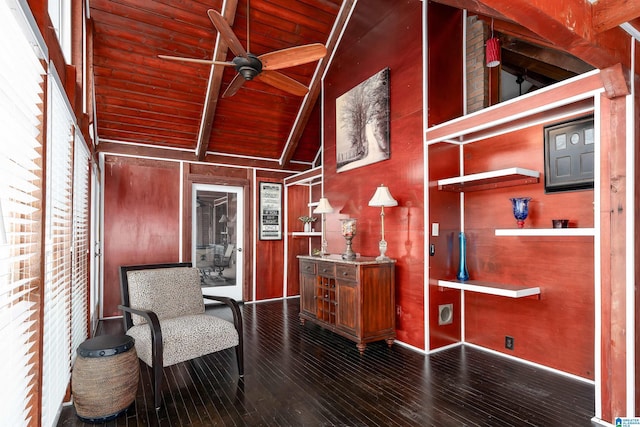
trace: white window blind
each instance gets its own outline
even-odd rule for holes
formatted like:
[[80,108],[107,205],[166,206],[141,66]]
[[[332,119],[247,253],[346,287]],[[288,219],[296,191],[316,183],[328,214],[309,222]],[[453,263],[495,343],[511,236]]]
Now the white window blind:
[[80,133],[76,132],[74,152],[73,210],[73,264],[71,298],[71,360],[75,362],[76,351],[79,345],[88,338],[88,304],[89,282],[89,247],[90,205],[89,201],[90,175],[89,152]]
[[72,234],[72,161],[74,132],[72,117],[55,75],[50,74],[48,94],[48,131],[46,180],[45,253],[43,346],[42,405],[42,426],[50,426],[54,424],[60,405],[64,398],[70,378],[71,362],[71,321],[69,313],[71,308]]
[[24,22],[19,23],[5,0],[0,2],[0,71],[0,342],[2,346],[0,353],[0,426],[25,426],[36,422],[37,388],[40,375],[38,361],[39,318],[41,294],[40,283],[41,222],[42,154],[41,134],[42,124],[42,87],[44,70],[23,30]]

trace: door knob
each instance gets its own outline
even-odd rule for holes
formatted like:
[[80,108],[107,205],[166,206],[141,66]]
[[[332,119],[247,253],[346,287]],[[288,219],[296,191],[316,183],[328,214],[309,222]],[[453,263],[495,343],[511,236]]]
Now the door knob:
[[239,252],[242,252],[242,248],[237,248],[238,253]]

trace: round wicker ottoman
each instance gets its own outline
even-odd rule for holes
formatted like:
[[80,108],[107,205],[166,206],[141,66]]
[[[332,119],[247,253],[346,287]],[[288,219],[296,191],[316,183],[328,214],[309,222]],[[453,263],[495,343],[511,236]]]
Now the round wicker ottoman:
[[85,341],[77,348],[77,357],[72,372],[72,393],[77,415],[82,421],[94,423],[107,421],[115,418],[128,409],[135,399],[139,380],[139,364],[133,338],[127,335],[103,335]]

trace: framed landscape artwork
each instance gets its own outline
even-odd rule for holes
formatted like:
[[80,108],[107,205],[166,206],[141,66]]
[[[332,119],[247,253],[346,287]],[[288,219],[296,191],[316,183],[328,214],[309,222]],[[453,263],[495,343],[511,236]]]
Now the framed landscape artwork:
[[389,68],[385,68],[353,88],[336,99],[336,156],[337,172],[341,172],[389,159],[390,153],[389,120]]

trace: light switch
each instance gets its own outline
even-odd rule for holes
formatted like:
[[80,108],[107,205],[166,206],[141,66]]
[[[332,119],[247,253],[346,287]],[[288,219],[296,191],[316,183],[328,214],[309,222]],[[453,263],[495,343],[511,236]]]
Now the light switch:
[[439,223],[432,223],[432,236],[439,236]]

